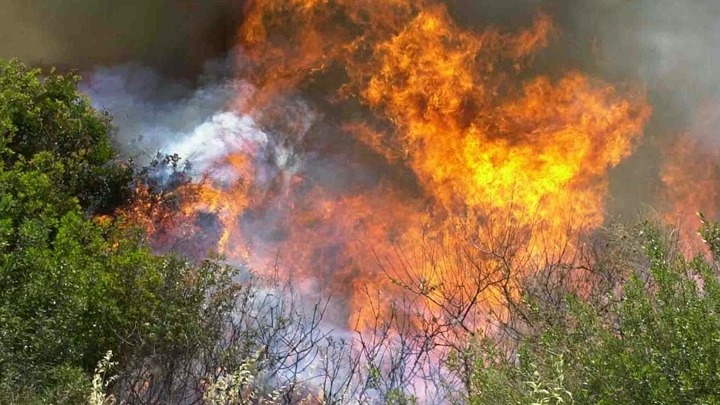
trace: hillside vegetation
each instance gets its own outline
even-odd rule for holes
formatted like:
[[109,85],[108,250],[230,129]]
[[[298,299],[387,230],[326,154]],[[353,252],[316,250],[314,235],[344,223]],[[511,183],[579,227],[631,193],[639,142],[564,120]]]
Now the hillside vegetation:
[[[78,77],[35,70],[14,61],[0,63],[0,404],[110,403],[145,404],[248,403],[414,403],[431,401],[416,394],[405,371],[413,349],[434,350],[426,344],[438,336],[415,336],[416,330],[404,330],[399,349],[389,348],[387,358],[378,355],[390,340],[379,324],[374,340],[357,344],[334,337],[319,326],[326,304],[295,306],[290,283],[257,281],[243,269],[226,266],[218,257],[194,262],[174,255],[159,255],[150,250],[143,232],[128,225],[117,209],[127,206],[145,171],[120,159],[113,149],[111,117],[93,109],[88,99],[77,92]],[[443,363],[429,365],[444,370],[434,402],[481,404],[720,404],[720,226],[707,220],[700,231],[708,249],[689,261],[679,250],[673,231],[647,220],[633,227],[615,226],[596,232],[580,260],[549,265],[522,282],[519,292],[505,296],[509,316],[499,321],[493,336],[477,331],[464,334],[466,340],[454,343]]]

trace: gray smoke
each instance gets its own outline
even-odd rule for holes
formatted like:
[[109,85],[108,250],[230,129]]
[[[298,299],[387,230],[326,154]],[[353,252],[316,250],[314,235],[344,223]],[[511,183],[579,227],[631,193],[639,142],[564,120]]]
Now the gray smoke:
[[216,113],[225,111],[229,102],[244,93],[252,92],[252,85],[225,77],[216,77],[199,87],[191,88],[163,77],[156,71],[147,67],[136,65],[125,65],[109,68],[99,68],[86,75],[80,89],[89,94],[95,107],[111,112],[116,130],[115,140],[123,153],[143,163],[157,153],[175,153],[171,148],[183,136],[212,117]]
[[596,50],[591,61],[596,65],[597,72],[615,82],[638,82],[646,87],[653,109],[653,116],[647,127],[642,143],[635,154],[613,173],[611,180],[611,211],[634,216],[647,205],[658,206],[661,187],[658,177],[668,147],[679,135],[690,134],[700,140],[708,151],[720,147],[720,122],[717,118],[720,106],[720,42],[720,2],[713,0],[613,0],[575,2],[568,14],[572,30],[566,34],[579,39],[587,49],[591,44]]
[[133,62],[151,66],[162,71],[165,76],[191,77],[201,72],[204,61],[221,55],[234,46],[235,32],[240,16],[243,0],[205,0],[201,1],[167,0],[4,0],[0,2],[0,59],[16,57],[28,63],[72,68],[89,69],[97,65],[114,65]]
[[604,0],[590,6],[577,5],[573,14],[577,19],[576,29],[584,36],[597,39],[601,48],[601,67],[614,74],[622,74],[639,80],[648,85],[649,90],[661,97],[672,99],[677,106],[685,105],[689,113],[701,99],[720,94],[720,49],[716,46],[720,38],[720,2],[713,0]]

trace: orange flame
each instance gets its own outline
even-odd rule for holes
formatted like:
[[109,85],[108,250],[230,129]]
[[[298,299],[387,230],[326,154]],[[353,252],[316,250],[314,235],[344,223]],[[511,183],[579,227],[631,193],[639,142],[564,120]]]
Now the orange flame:
[[708,253],[698,233],[701,225],[701,220],[697,213],[705,214],[710,219],[720,218],[720,147],[716,139],[716,129],[720,120],[720,105],[716,102],[707,102],[698,112],[692,129],[678,137],[670,144],[665,147],[661,172],[661,178],[663,185],[661,196],[667,205],[662,212],[663,217],[667,223],[678,227],[680,246],[687,256],[691,256],[698,252]]
[[[241,220],[248,212],[262,210],[269,199],[254,195],[251,156],[232,156],[228,162],[243,174],[243,181],[229,186],[200,185],[199,200],[187,202],[182,211],[188,218],[197,212],[216,212],[223,229],[215,247],[232,258],[247,258],[260,269],[274,261],[276,253],[299,274],[317,279],[326,290],[346,296],[349,302],[346,319],[363,329],[412,283],[428,288],[425,308],[432,313],[442,309],[432,298],[443,288],[452,288],[460,297],[474,294],[463,282],[471,283],[483,273],[502,273],[492,243],[509,239],[497,220],[525,235],[516,242],[527,247],[528,256],[520,262],[539,260],[571,243],[572,230],[597,227],[603,222],[608,171],[631,154],[651,113],[642,90],[620,91],[607,83],[572,70],[557,78],[532,73],[533,57],[547,47],[558,33],[550,17],[541,13],[530,28],[511,33],[492,26],[479,33],[457,27],[444,7],[432,1],[388,0],[269,0],[249,2],[239,38],[246,53],[239,74],[253,81],[258,90],[248,103],[243,94],[242,113],[257,116],[277,98],[288,93],[320,88],[333,104],[357,111],[338,126],[357,143],[409,177],[405,186],[394,186],[389,176],[374,187],[365,186],[350,192],[339,192],[296,174],[276,205],[280,236],[262,239],[243,231]],[[407,255],[426,240],[433,240],[446,254],[458,254],[459,260],[440,259],[428,248],[410,260]],[[491,303],[499,292],[489,287],[480,298]],[[387,277],[389,272],[397,276],[393,283]]]

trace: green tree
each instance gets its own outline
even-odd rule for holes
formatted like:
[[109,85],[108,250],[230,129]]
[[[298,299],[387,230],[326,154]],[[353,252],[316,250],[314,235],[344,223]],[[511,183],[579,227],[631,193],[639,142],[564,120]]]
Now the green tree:
[[38,153],[47,153],[52,162],[62,164],[64,170],[54,173],[62,177],[53,179],[56,191],[68,196],[76,197],[83,208],[92,212],[104,211],[110,212],[130,196],[128,185],[132,178],[132,168],[115,161],[116,155],[112,148],[110,135],[112,131],[110,115],[93,110],[88,98],[77,91],[77,85],[80,79],[77,75],[58,75],[52,71],[47,75],[42,75],[39,69],[30,69],[16,61],[0,62],[0,164],[9,170],[17,163],[31,161]]
[[93,368],[106,351],[112,350],[119,362],[129,362],[151,350],[157,353],[181,353],[198,344],[208,344],[218,336],[207,329],[206,308],[208,297],[215,300],[216,308],[225,308],[232,296],[231,270],[210,260],[196,265],[172,256],[156,256],[147,248],[142,234],[122,224],[122,219],[96,220],[95,214],[111,211],[129,195],[132,169],[118,162],[110,143],[110,118],[92,109],[85,97],[76,92],[77,77],[57,75],[53,72],[46,76],[17,62],[0,62],[0,402],[80,403],[85,401]]

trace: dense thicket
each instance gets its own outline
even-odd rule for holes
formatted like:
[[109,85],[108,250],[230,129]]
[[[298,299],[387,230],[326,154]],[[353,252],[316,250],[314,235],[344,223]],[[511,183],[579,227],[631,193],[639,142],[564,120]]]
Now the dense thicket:
[[116,160],[110,141],[111,127],[109,117],[94,110],[87,99],[76,91],[78,76],[44,75],[17,62],[0,62],[0,402],[84,403],[88,396],[90,377],[97,362],[110,349],[118,361],[129,361],[143,352],[171,348],[176,352],[214,337],[212,331],[204,330],[202,309],[209,290],[222,284],[221,278],[227,273],[211,263],[192,265],[178,258],[154,256],[145,246],[141,235],[111,219],[95,220],[97,214],[109,212],[124,202],[131,190],[132,170]]
[[498,351],[495,345],[486,344],[478,347],[480,359],[474,373],[470,402],[477,404],[503,403],[650,404],[719,404],[720,400],[720,297],[719,267],[716,258],[720,257],[720,227],[705,221],[701,233],[709,249],[691,260],[686,259],[678,246],[677,234],[647,222],[631,230],[617,228],[602,237],[602,252],[592,260],[592,273],[582,273],[581,286],[557,285],[550,289],[561,299],[550,305],[547,293],[538,294],[537,288],[525,294],[515,311],[522,313],[526,332],[519,340],[519,348],[511,353]]
[[[153,182],[147,170],[136,171],[118,159],[112,149],[110,117],[94,110],[76,88],[79,78],[32,70],[17,62],[0,62],[0,403],[86,403],[90,397],[94,367],[109,350],[118,364],[111,384],[98,389],[113,393],[121,404],[258,403],[262,397],[266,403],[410,403],[418,401],[482,404],[720,404],[720,227],[705,221],[701,232],[708,250],[689,261],[677,246],[676,233],[647,222],[633,228],[617,226],[599,232],[568,260],[539,260],[536,269],[515,269],[513,257],[492,256],[506,264],[500,278],[466,277],[461,287],[476,291],[501,286],[505,307],[488,334],[473,328],[464,315],[484,306],[478,293],[465,302],[449,286],[415,289],[407,283],[407,293],[393,308],[391,319],[378,319],[374,330],[344,341],[320,325],[327,302],[299,303],[287,285],[253,285],[246,273],[238,286],[238,272],[211,259],[196,264],[177,257],[156,255],[147,247],[144,235],[111,215],[131,198],[133,181]],[[483,260],[488,255],[475,243],[459,249],[438,250],[451,263],[477,271],[498,271]],[[443,317],[412,323],[406,321],[422,311],[423,294],[430,295]],[[495,252],[522,256],[521,247],[496,246]],[[418,381],[422,388],[432,387],[433,398],[418,396]],[[517,285],[509,281],[519,272],[532,275]]]

